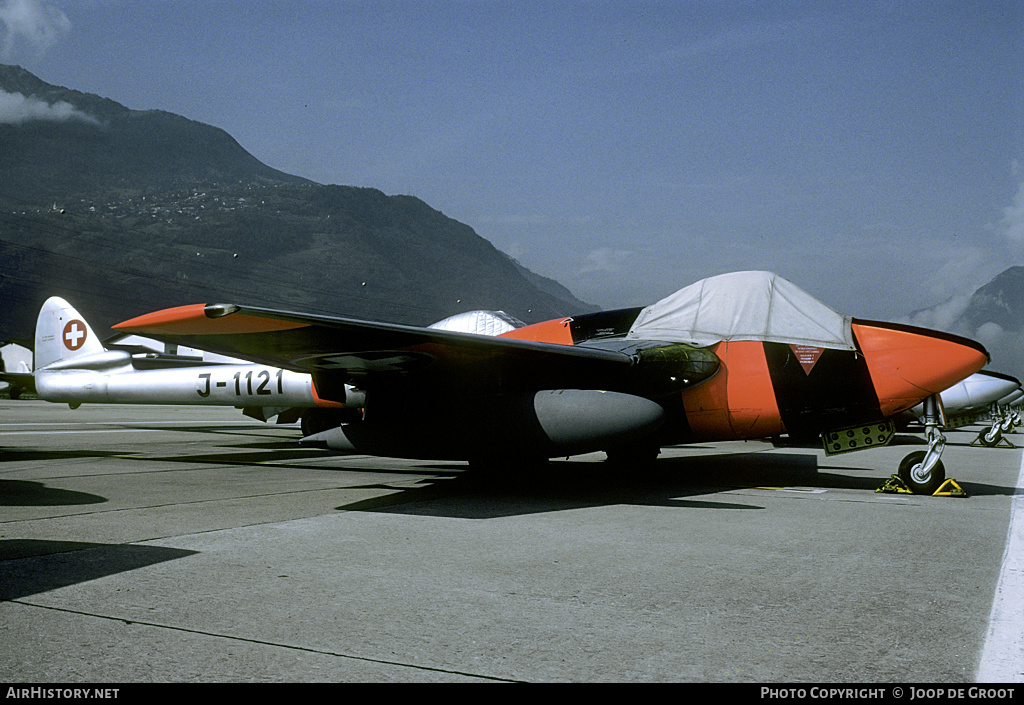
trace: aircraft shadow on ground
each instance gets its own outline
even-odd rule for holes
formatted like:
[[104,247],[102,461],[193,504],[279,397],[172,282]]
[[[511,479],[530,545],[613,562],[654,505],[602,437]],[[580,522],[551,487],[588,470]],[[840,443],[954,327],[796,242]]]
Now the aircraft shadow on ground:
[[4,463],[25,462],[35,462],[57,460],[100,459],[123,456],[125,452],[115,451],[87,450],[74,450],[3,448],[0,452],[0,458]]
[[171,548],[128,544],[106,544],[18,539],[0,541],[0,558],[4,578],[0,582],[0,600],[12,600],[96,579],[195,554],[195,551]]
[[393,512],[408,514],[482,519],[619,504],[722,510],[757,510],[765,508],[753,503],[723,501],[709,496],[732,490],[773,484],[865,488],[875,489],[881,482],[838,475],[823,475],[817,471],[817,459],[813,454],[728,455],[660,459],[652,469],[631,472],[602,463],[552,462],[546,470],[518,474],[514,472],[492,472],[453,466],[451,476],[429,480],[426,484],[379,497],[337,507],[343,511]]
[[193,462],[232,465],[240,465],[270,462],[284,465],[283,461],[296,460],[313,457],[319,457],[324,454],[323,450],[302,448],[293,445],[288,447],[268,448],[237,452],[232,451],[215,453],[205,453],[192,455],[176,454],[161,456],[146,456],[145,461]]
[[[211,435],[219,435],[236,437],[243,436],[263,439],[272,445],[279,443],[290,443],[294,445],[301,437],[301,432],[296,428],[293,436],[282,438],[278,433],[288,427],[267,424],[260,426],[218,425],[204,426],[199,425],[193,426],[175,426],[162,429],[170,431]],[[141,427],[125,425],[126,428],[139,428]],[[140,428],[151,428],[144,425]],[[275,443],[274,439],[278,439]]]
[[[313,446],[300,446],[293,440],[281,440],[255,443],[233,444],[227,447],[238,449],[233,451],[189,455],[177,454],[158,456],[147,456],[140,458],[148,462],[194,463],[216,465],[233,465],[237,466],[266,464],[280,469],[312,470],[332,472],[372,472],[376,474],[412,475],[435,474],[447,476],[452,475],[443,468],[418,466],[393,468],[343,466],[346,456],[336,454],[328,450]],[[335,461],[331,463],[301,463],[307,459]],[[452,466],[458,471],[465,470],[465,466]]]
[[25,507],[32,506],[66,506],[104,503],[109,500],[105,497],[83,492],[50,487],[41,482],[20,480],[6,480],[0,479],[0,506],[12,507],[17,506]]
[[[818,453],[768,453],[731,454],[659,459],[653,469],[633,472],[617,470],[603,463],[554,462],[544,471],[519,474],[470,470],[463,466],[430,466],[440,471],[449,470],[450,475],[431,479],[419,486],[337,507],[342,511],[363,511],[483,519],[618,504],[644,505],[694,509],[735,510],[765,509],[757,504],[716,500],[713,495],[741,489],[771,488],[844,489],[874,494],[889,478],[875,469],[820,466]],[[968,495],[1014,495],[1017,488],[973,483],[959,483]],[[367,488],[395,489],[386,485],[372,485]]]

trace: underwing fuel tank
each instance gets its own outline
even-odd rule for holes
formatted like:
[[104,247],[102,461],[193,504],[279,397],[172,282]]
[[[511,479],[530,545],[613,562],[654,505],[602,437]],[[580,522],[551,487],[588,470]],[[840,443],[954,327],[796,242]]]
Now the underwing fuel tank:
[[527,456],[550,458],[604,450],[648,437],[662,425],[665,414],[660,404],[642,397],[618,392],[573,389],[569,390],[548,390],[496,397],[484,397],[471,401],[460,408],[413,418],[392,418],[375,422],[370,420],[347,424],[304,438],[303,443],[325,446],[339,452],[384,455],[407,458],[464,460],[485,457],[497,458]]

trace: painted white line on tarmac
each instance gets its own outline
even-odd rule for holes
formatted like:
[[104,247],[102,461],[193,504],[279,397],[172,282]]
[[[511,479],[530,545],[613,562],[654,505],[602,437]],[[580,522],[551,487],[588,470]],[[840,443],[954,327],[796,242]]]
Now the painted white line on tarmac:
[[[36,426],[37,430],[21,430],[11,429],[8,425],[0,426],[0,436],[38,435],[81,434],[150,432],[163,432],[177,430],[188,431],[199,428],[199,433],[227,426],[248,426],[252,428],[268,428],[244,421],[232,421],[211,423],[204,425],[193,422],[173,421],[169,422],[144,422],[139,425],[132,426],[130,422],[121,422],[97,424],[108,428],[88,428],[66,429],[52,428],[38,431],[38,424],[24,424],[31,426]],[[118,423],[123,423],[125,427],[109,428],[111,426],[118,426]],[[75,424],[71,423],[61,425],[79,425],[84,426],[89,424]],[[271,428],[283,428],[283,426],[274,426]]]
[[71,430],[24,431],[0,431],[0,436],[44,435],[88,434],[121,433],[150,432],[164,432],[168,430],[156,428],[144,429],[135,428],[133,429],[93,429]]
[[161,420],[140,420],[124,419],[93,422],[77,421],[59,422],[38,422],[6,423],[0,424],[0,430],[24,426],[33,427],[86,426],[115,426],[124,425],[141,427],[148,426],[179,426],[194,427],[198,425],[209,427],[228,425],[246,425],[255,427],[278,426],[283,427],[287,424],[261,424],[252,420],[220,420],[203,422],[189,419]]
[[1024,455],[1022,455],[1021,467],[1014,495],[1011,500],[1011,514],[1001,572],[996,589],[989,624],[989,630],[982,652],[975,682],[989,683],[1024,682],[1024,493]]

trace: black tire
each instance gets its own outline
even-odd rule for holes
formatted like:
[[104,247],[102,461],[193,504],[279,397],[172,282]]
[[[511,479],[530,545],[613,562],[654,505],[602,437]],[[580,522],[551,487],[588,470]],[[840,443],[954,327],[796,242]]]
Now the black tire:
[[985,447],[995,447],[1000,441],[1002,437],[1002,431],[999,425],[995,425],[987,431],[982,431],[980,432],[977,440]]
[[331,409],[310,409],[302,414],[300,421],[301,434],[305,437],[340,426],[343,419],[341,412]]
[[940,487],[945,480],[945,471],[941,459],[937,461],[927,477],[922,477],[917,470],[922,464],[926,454],[926,451],[916,451],[906,456],[900,464],[898,472],[899,477],[913,493],[931,495]]

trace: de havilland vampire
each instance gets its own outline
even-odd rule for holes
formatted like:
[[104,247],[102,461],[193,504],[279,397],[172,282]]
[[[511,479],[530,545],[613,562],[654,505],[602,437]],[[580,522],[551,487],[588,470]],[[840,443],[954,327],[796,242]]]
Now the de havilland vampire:
[[780,276],[767,272],[740,272],[704,279],[650,306],[567,317],[516,328],[494,336],[227,304],[199,304],[162,310],[118,324],[113,328],[310,376],[316,399],[362,410],[358,416],[310,437],[338,451],[395,457],[468,460],[477,463],[510,465],[602,450],[615,460],[653,460],[661,446],[701,441],[751,439],[787,434],[798,438],[820,435],[829,454],[886,444],[893,434],[893,416],[924,402],[929,448],[906,456],[898,472],[915,492],[931,493],[944,481],[941,392],[981,369],[990,358],[983,346],[973,340],[921,328],[855,319],[836,312]]

